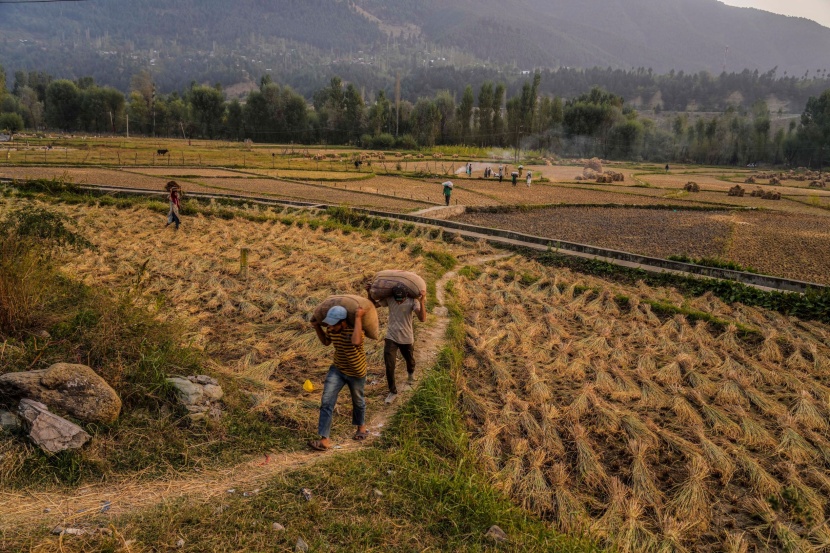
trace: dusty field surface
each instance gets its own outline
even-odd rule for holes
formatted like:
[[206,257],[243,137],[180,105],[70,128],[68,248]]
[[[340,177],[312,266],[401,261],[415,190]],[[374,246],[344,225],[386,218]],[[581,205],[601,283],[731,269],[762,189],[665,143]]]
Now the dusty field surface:
[[596,208],[566,207],[504,213],[467,213],[452,219],[464,223],[498,228],[658,257],[683,254],[693,257],[714,257],[735,262],[763,273],[821,284],[830,284],[830,258],[824,253],[830,250],[829,215],[816,215],[745,211],[715,212],[680,211],[656,209]]
[[382,209],[405,212],[430,207],[428,203],[370,193],[360,193],[344,189],[339,187],[304,184],[273,179],[242,179],[216,178],[197,182],[215,192],[226,191],[249,193],[253,195],[265,195],[284,198],[318,202],[328,204],[338,204]]
[[[620,285],[539,265],[516,257],[484,271],[470,271],[453,282],[457,302],[465,308],[467,355],[457,377],[474,449],[500,489],[565,532],[586,533],[618,551],[822,551],[830,544],[830,528],[827,524],[830,459],[827,398],[830,393],[830,327],[802,322],[759,309],[727,305],[708,295],[689,302],[671,290]],[[720,326],[674,317],[656,316],[649,302],[663,302],[707,312],[728,324]],[[736,322],[759,330],[757,339],[743,340],[737,331]]]
[[[459,188],[467,189],[487,196],[493,199],[495,204],[510,205],[584,204],[591,204],[602,205],[610,204],[627,205],[663,205],[676,202],[671,202],[659,196],[638,193],[644,189],[632,188],[637,193],[631,193],[627,190],[618,193],[614,187],[582,187],[574,185],[565,186],[553,184],[533,184],[529,187],[521,183],[514,188],[510,182],[503,183],[484,181],[463,181],[458,184]],[[698,204],[692,200],[692,204]]]
[[[444,205],[442,181],[427,181],[415,179],[389,176],[377,176],[370,179],[354,182],[322,183],[323,185],[334,187],[339,190],[348,190],[414,200],[436,205]],[[465,183],[460,183],[454,188],[451,198],[453,205],[457,202],[462,205],[493,205],[499,203],[491,197],[469,190]]]
[[277,169],[253,169],[244,171],[252,174],[278,178],[285,178],[299,180],[317,181],[321,180],[328,181],[338,181],[361,180],[371,176],[371,169],[362,172],[352,171],[305,170]]
[[168,168],[148,167],[141,167],[133,168],[127,167],[122,170],[126,172],[154,176],[172,177],[171,178],[186,176],[213,177],[239,177],[241,172],[221,169],[208,169],[197,167],[172,167]]
[[725,257],[742,265],[751,266],[760,271],[795,279],[826,284],[830,284],[830,258],[827,254],[830,250],[830,220],[827,216],[793,215],[777,213],[736,213],[731,216],[733,223],[732,239],[725,253]]
[[694,257],[717,257],[722,255],[730,236],[731,225],[723,219],[723,214],[700,212],[642,209],[569,207],[533,210],[526,212],[498,213],[467,213],[452,220],[477,225],[500,228],[536,235],[660,257],[685,253]]
[[776,191],[784,195],[796,195],[801,196],[814,195],[822,197],[830,196],[830,190],[822,189],[808,189],[806,184],[795,181],[784,181],[782,185],[771,186],[764,181],[760,184],[745,184],[743,178],[735,179],[731,182],[723,180],[716,175],[698,174],[679,175],[675,174],[650,174],[644,175],[640,174],[637,178],[655,187],[673,189],[682,189],[688,181],[692,181],[698,184],[702,191],[727,191],[737,184],[744,188],[748,193],[758,188],[768,191]]
[[0,177],[16,179],[67,179],[76,184],[95,184],[147,189],[154,189],[163,190],[167,179],[114,170],[96,168],[92,169],[37,167],[0,167]]

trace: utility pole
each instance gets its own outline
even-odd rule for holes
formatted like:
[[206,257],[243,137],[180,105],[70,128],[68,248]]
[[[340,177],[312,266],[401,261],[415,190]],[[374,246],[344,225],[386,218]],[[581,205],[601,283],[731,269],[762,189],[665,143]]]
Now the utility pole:
[[524,128],[521,126],[517,126],[516,150],[516,156],[515,161],[517,165],[519,162],[519,154],[521,131]]
[[126,135],[129,140],[129,114],[126,114]]
[[398,137],[399,130],[400,112],[401,89],[400,84],[400,74],[398,71],[396,74],[395,92],[396,112],[396,131],[395,136]]
[[154,138],[155,136],[155,107],[156,87],[154,82],[152,85],[151,106],[152,116],[152,123],[153,127],[152,132]]

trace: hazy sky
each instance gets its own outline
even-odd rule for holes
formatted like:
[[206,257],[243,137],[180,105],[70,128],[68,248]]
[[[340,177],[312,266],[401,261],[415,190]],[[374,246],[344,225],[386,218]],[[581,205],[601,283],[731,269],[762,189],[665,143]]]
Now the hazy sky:
[[720,0],[725,4],[733,6],[758,8],[763,10],[781,14],[808,18],[814,20],[827,27],[830,27],[830,0]]

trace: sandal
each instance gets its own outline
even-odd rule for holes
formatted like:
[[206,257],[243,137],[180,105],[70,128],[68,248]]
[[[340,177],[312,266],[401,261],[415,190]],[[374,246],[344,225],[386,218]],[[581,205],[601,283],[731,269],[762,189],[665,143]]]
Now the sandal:
[[366,431],[357,431],[353,437],[354,440],[358,441],[362,441],[368,438],[369,434],[368,430]]
[[312,440],[307,443],[308,446],[312,449],[318,451],[326,451],[330,449],[330,448],[323,445],[322,441],[318,439],[316,440]]

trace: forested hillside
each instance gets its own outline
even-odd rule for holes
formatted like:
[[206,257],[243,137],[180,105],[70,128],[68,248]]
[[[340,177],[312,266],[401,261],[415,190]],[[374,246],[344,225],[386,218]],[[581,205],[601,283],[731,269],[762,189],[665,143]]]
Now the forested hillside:
[[306,93],[323,85],[334,73],[371,90],[389,86],[398,72],[404,77],[418,70],[441,68],[467,69],[482,68],[510,75],[522,70],[568,68],[650,69],[659,74],[675,71],[719,73],[778,69],[778,75],[804,77],[830,68],[830,30],[810,21],[726,6],[716,0],[368,0],[238,0],[131,1],[91,0],[68,3],[0,4],[0,61],[11,75],[18,70],[37,70],[72,79],[90,75],[98,82],[127,91],[131,76],[147,67],[160,89],[178,90],[193,81],[212,84],[254,83],[265,73]]

